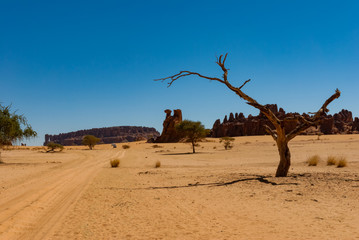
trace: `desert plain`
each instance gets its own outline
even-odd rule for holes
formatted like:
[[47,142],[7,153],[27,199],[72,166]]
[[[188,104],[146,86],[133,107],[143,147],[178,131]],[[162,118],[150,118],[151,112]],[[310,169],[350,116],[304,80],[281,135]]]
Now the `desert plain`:
[[[324,135],[319,138],[315,136],[298,136],[289,143],[292,157],[292,163],[288,177],[282,178],[274,177],[279,158],[276,146],[270,136],[236,137],[232,150],[225,150],[219,139],[209,138],[198,146],[196,154],[191,154],[191,145],[182,143],[153,144],[142,142],[125,143],[131,147],[124,150],[119,143],[115,149],[110,145],[97,145],[94,150],[88,150],[85,146],[67,147],[60,153],[45,153],[41,147],[13,147],[1,152],[4,163],[0,165],[0,239],[299,239],[359,239],[359,135]],[[326,160],[328,156],[344,157],[347,161],[347,167],[327,166]],[[317,154],[322,158],[317,166],[308,166],[306,158]],[[121,160],[118,168],[111,168],[110,161],[117,158]],[[157,160],[161,163],[161,167],[155,168]]]

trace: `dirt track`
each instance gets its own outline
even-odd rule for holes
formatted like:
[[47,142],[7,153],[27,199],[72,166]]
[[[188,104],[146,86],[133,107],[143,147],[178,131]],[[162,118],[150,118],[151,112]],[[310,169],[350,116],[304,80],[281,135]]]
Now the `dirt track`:
[[[2,186],[6,191],[1,192],[0,205],[0,239],[46,239],[51,236],[64,215],[70,211],[73,205],[89,183],[104,166],[108,165],[109,159],[123,154],[125,152],[113,151],[92,151],[80,150],[75,152],[75,157],[69,160],[61,162],[52,162],[46,161],[47,156],[51,160],[51,154],[44,157],[44,153],[29,153],[31,158],[42,157],[42,162],[38,165],[42,165],[36,173],[26,176],[18,176],[24,180],[15,179]],[[15,163],[20,169],[23,164],[24,168],[29,167],[24,163]],[[55,153],[64,157],[67,153]]]

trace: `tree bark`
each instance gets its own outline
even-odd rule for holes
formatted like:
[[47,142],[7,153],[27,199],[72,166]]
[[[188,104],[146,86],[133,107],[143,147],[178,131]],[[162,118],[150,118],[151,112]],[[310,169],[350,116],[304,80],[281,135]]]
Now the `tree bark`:
[[192,141],[193,154],[194,152],[195,154],[195,142]]
[[280,157],[280,161],[276,172],[276,177],[286,177],[288,173],[290,165],[291,165],[291,156],[290,151],[288,145],[288,141],[284,140],[285,141],[277,141],[277,145]]

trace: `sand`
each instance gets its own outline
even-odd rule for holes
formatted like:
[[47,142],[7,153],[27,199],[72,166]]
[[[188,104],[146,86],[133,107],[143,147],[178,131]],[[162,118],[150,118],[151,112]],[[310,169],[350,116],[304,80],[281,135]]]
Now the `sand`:
[[[359,135],[334,135],[326,136],[300,136],[291,141],[292,164],[288,178],[275,178],[274,174],[278,163],[278,153],[273,141],[269,136],[237,137],[233,149],[226,151],[217,139],[208,139],[197,147],[198,154],[190,154],[191,146],[183,143],[169,144],[158,144],[161,148],[153,148],[153,144],[138,142],[129,143],[130,149],[123,150],[120,143],[115,150],[109,145],[98,145],[91,151],[83,147],[67,147],[62,153],[45,153],[36,148],[22,147],[1,152],[4,164],[0,164],[0,239],[359,239]],[[329,155],[346,157],[349,166],[342,168],[326,165],[326,159]],[[317,154],[323,159],[317,166],[309,167],[305,162],[308,157]],[[111,168],[109,161],[120,157],[120,168]],[[156,160],[161,162],[161,168],[155,168]]]

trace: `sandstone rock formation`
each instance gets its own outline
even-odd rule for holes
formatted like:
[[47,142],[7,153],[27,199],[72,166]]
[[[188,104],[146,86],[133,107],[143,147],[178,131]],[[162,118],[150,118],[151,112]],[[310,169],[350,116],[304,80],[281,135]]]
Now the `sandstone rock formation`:
[[[213,126],[211,137],[240,136],[263,135],[267,134],[264,128],[264,124],[273,127],[269,120],[261,113],[257,116],[250,115],[246,118],[242,113],[230,114],[228,119],[226,115],[222,123],[221,123],[220,119],[216,120]],[[303,134],[339,134],[357,133],[359,130],[359,119],[357,118],[353,121],[352,113],[347,110],[343,110],[340,112],[333,115],[328,115],[324,118],[318,128],[312,127],[305,131]],[[271,105],[267,105],[276,116],[281,119],[292,116],[298,113],[287,113],[281,108],[278,110],[276,103]],[[287,133],[289,132],[297,126],[297,120],[288,120],[284,122]],[[306,114],[302,115],[306,117]]]
[[178,142],[180,140],[180,136],[176,133],[175,125],[181,122],[182,122],[182,113],[180,109],[178,109],[174,110],[174,113],[172,117],[171,114],[172,110],[167,109],[164,111],[166,114],[166,118],[163,123],[163,130],[161,135],[156,139],[155,140],[156,143]]
[[119,127],[96,128],[85,130],[75,131],[77,132],[62,133],[58,135],[51,135],[45,134],[45,140],[44,145],[46,145],[50,142],[58,143],[66,146],[77,145],[82,145],[82,140],[85,135],[93,135],[101,139],[101,143],[113,143],[130,142],[140,140],[146,140],[150,138],[159,136],[159,132],[154,128],[143,127],[129,126],[117,126]]

